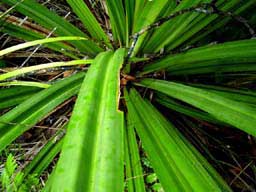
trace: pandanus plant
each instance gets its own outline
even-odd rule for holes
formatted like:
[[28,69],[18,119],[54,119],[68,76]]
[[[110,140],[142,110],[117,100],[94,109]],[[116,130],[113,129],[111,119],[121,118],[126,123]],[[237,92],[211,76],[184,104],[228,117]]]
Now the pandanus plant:
[[[215,74],[224,77],[227,73],[234,81],[241,74],[256,71],[256,42],[253,27],[240,15],[256,5],[256,0],[243,1],[239,0],[184,0],[180,1],[168,0],[155,0],[151,1],[139,0],[112,0],[98,1],[66,0],[83,25],[74,25],[65,17],[59,16],[44,5],[34,0],[1,0],[2,11],[0,16],[2,32],[29,42],[19,44],[0,50],[1,60],[18,50],[34,46],[44,46],[63,56],[66,61],[51,62],[44,64],[22,67],[0,74],[1,84],[7,87],[0,89],[1,109],[12,108],[0,116],[0,148],[1,152],[25,132],[34,127],[69,99],[77,95],[75,104],[69,123],[56,132],[27,165],[24,169],[24,176],[34,173],[41,175],[60,151],[57,164],[50,175],[43,191],[63,192],[68,191],[76,192],[83,191],[146,191],[140,157],[141,149],[140,141],[164,190],[181,192],[182,191],[232,191],[217,172],[177,128],[172,123],[174,117],[163,116],[163,107],[168,108],[180,114],[227,128],[234,127],[252,136],[256,136],[256,102],[254,90],[230,87]],[[53,82],[44,83],[18,80],[22,75],[43,69],[61,67],[80,66],[80,71]],[[242,30],[248,32],[245,39],[241,40],[232,39],[228,42],[210,44],[207,40],[215,31],[219,31],[230,21],[236,21]],[[198,77],[202,78],[198,83],[190,80]],[[204,83],[211,77],[210,83]]]

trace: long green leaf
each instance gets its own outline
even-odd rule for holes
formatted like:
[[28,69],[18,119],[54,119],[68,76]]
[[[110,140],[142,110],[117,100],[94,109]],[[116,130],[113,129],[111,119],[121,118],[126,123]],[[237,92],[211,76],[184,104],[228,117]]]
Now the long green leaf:
[[256,131],[255,127],[256,121],[256,110],[248,104],[236,101],[219,95],[206,90],[185,85],[178,83],[165,81],[161,80],[151,79],[144,79],[138,84],[158,91],[166,94],[172,97],[180,100],[194,106],[207,112],[212,116],[221,121],[231,125],[244,131],[254,136],[256,135]]
[[136,136],[134,128],[134,123],[130,114],[127,117],[127,124],[125,128],[125,156],[126,164],[125,168],[126,172],[126,180],[128,188],[128,192],[145,192],[145,188],[143,171],[140,160],[140,156],[137,142],[136,140]]
[[6,79],[17,76],[23,74],[38,70],[57,67],[69,66],[78,65],[82,65],[92,63],[93,60],[72,60],[74,61],[62,62],[54,62],[38,65],[27,67],[25,67],[6,73],[0,75],[0,81],[6,80]]
[[133,26],[134,18],[135,5],[136,1],[134,0],[125,0],[125,9],[126,15],[125,13],[126,19],[126,46],[129,46],[129,39],[130,35],[132,35]]
[[16,87],[9,87],[11,88],[0,89],[0,109],[8,108],[16,105],[21,103],[27,99],[31,98],[32,96],[42,90],[41,88],[35,87],[30,87],[18,86]]
[[27,81],[18,81],[14,80],[16,81],[12,81],[0,83],[0,87],[3,86],[27,86],[36,87],[43,88],[47,88],[51,86],[50,84],[37,82]]
[[[46,36],[47,35],[36,32],[35,32],[24,27],[25,26],[20,26],[17,24],[13,24],[8,22],[8,19],[7,22],[2,22],[3,23],[3,27],[1,29],[3,33],[6,33],[10,35],[27,41],[31,41],[35,40],[42,39],[46,38]],[[74,59],[78,59],[78,56],[82,55],[81,54],[77,52],[77,50],[71,46],[63,43],[61,42],[53,42],[51,43],[43,45],[53,50],[61,53]]]
[[42,44],[54,42],[63,41],[77,41],[86,40],[86,38],[80,37],[69,36],[65,37],[60,37],[46,38],[29,42],[24,43],[20,44],[11,47],[5,48],[7,49],[0,50],[0,56],[2,56],[15,51],[26,48],[37,45]]
[[111,27],[114,39],[119,42],[120,45],[124,45],[126,40],[126,32],[125,13],[123,8],[123,4],[122,0],[114,0],[116,1],[110,0],[106,0],[107,8],[109,16],[110,17]]
[[[160,50],[160,49],[164,47],[166,41],[175,36],[191,22],[198,14],[199,13],[187,13],[175,18],[168,22],[164,24],[158,29],[154,32],[147,44],[148,44],[146,48],[143,50],[146,52],[156,52]],[[188,1],[181,1],[181,3],[172,11],[175,12],[180,11],[180,10],[197,5],[198,3],[202,1],[203,0],[190,0]],[[170,33],[166,33],[167,30]]]
[[79,73],[60,81],[48,88],[36,94],[29,99],[25,101],[15,108],[0,117],[0,152],[8,145],[23,133],[35,125],[39,121],[49,113],[57,106],[69,98],[77,93],[81,85],[81,82],[84,76],[84,73]]
[[[53,12],[49,10],[44,6],[34,0],[26,0],[16,5],[17,1],[15,0],[2,0],[3,3],[6,3],[12,6],[16,4],[15,9],[16,10],[25,15],[51,31],[52,31],[59,36],[75,36],[88,37],[83,32],[63,18],[62,18]],[[87,40],[83,42],[78,41],[76,42],[72,42],[72,44],[76,46],[79,50],[88,54],[88,55],[93,56],[102,51],[103,49],[98,46],[95,42],[88,40]]]
[[119,71],[123,62],[124,54],[124,49],[119,49],[114,53],[111,51],[102,53],[96,57],[88,71],[80,91],[78,97],[67,131],[64,141],[63,148],[56,169],[53,174],[52,180],[47,188],[53,191],[88,191],[108,191],[110,192],[123,190],[123,141],[123,114],[118,110],[119,80]]
[[207,121],[213,123],[221,123],[216,119],[212,117],[212,116],[207,113],[197,109],[191,107],[185,106],[166,96],[167,95],[157,94],[156,101],[162,105],[173,110],[191,117],[205,121]]
[[222,69],[231,72],[237,69],[233,65],[246,65],[243,70],[255,70],[256,54],[256,39],[252,39],[248,40],[237,41],[220,44],[193,49],[187,52],[174,55],[171,55],[152,63],[145,66],[143,70],[142,74],[153,72],[166,69],[170,74],[195,74],[202,73],[202,68],[204,73],[215,72]]
[[[134,20],[133,34],[140,31],[141,30],[154,22],[167,6],[169,2],[168,0],[159,0],[157,1],[138,1],[138,3],[136,2],[135,12],[135,16],[136,20]],[[140,36],[136,45],[134,49],[134,55],[139,51],[141,46],[145,39],[147,34],[147,31],[146,33]]]
[[67,0],[68,4],[72,7],[73,11],[76,13],[83,23],[86,28],[94,39],[96,39],[100,42],[104,42],[105,44],[111,48],[112,48],[108,37],[105,33],[96,19],[89,9],[86,4],[83,0]]
[[[187,40],[193,35],[197,34],[201,30],[219,17],[219,14],[210,14],[200,13],[193,11],[189,12],[191,13],[187,13],[180,16],[171,20],[159,28],[155,32],[147,43],[144,49],[144,52],[158,52],[164,47],[167,52],[175,48]],[[220,9],[226,12],[232,10],[233,7],[242,1],[236,0],[225,1],[223,0],[217,0],[216,6]],[[174,12],[182,10],[186,8],[194,6],[204,2],[205,3],[211,2],[207,0],[201,1],[203,0],[198,0],[194,1],[190,0],[191,1],[183,1],[175,8]],[[167,30],[170,33],[166,33]]]
[[220,177],[216,172],[212,172],[210,165],[206,163],[202,164],[200,159],[203,158],[199,153],[195,155],[193,146],[187,142],[171,124],[148,102],[142,99],[140,95],[133,89],[130,92],[129,96],[126,95],[126,102],[128,106],[128,113],[133,116],[135,127],[152,164],[153,167],[165,191],[171,190],[179,192],[182,191],[196,191],[200,192],[211,191],[231,191],[224,183]]
[[256,92],[252,90],[238,89],[229,88],[225,87],[216,86],[197,84],[189,84],[189,85],[200,88],[206,89],[206,90],[224,97],[230,98],[230,99],[246,103],[251,104],[256,104]]

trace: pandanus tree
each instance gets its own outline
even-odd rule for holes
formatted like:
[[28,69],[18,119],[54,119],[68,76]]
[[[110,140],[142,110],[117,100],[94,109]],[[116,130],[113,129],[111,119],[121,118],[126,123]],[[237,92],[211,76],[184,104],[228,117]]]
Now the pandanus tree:
[[[24,169],[24,176],[34,173],[40,175],[60,152],[59,159],[48,180],[43,191],[63,192],[68,191],[76,192],[83,191],[146,191],[140,158],[141,150],[138,140],[142,143],[143,149],[147,155],[157,176],[165,191],[232,191],[217,172],[177,128],[172,124],[173,118],[164,116],[161,105],[184,115],[225,127],[234,127],[252,136],[256,136],[256,126],[255,92],[249,89],[245,90],[228,87],[225,81],[215,78],[216,74],[224,76],[228,74],[235,80],[238,74],[256,71],[256,40],[252,38],[255,34],[252,25],[240,15],[256,5],[256,0],[219,0],[215,1],[205,0],[155,0],[151,1],[139,0],[114,0],[96,1],[93,7],[91,1],[75,0],[66,0],[83,25],[78,27],[70,22],[64,17],[59,16],[44,5],[34,0],[2,0],[1,4],[4,8],[0,14],[1,32],[29,41],[0,50],[2,59],[16,51],[33,46],[44,46],[65,57],[65,61],[51,62],[43,64],[23,67],[0,74],[1,84],[7,87],[0,89],[1,109],[12,108],[0,116],[0,152],[4,151],[8,146],[24,133],[35,126],[57,108],[71,98],[77,95],[75,105],[69,122],[56,132],[27,165]],[[62,67],[80,67],[80,71],[54,82],[42,83],[27,80],[23,75],[43,69]],[[206,40],[211,34],[225,26],[229,21],[235,21],[247,35],[243,40],[232,39],[228,42],[209,44]],[[196,83],[190,80],[198,76],[203,80],[212,77],[210,83]],[[24,20],[22,15],[29,19]],[[123,185],[127,182],[126,189]]]

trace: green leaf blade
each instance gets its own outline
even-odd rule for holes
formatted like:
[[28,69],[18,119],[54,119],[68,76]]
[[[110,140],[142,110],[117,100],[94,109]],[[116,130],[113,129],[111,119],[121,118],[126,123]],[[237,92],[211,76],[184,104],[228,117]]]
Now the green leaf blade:
[[120,0],[114,0],[116,1],[110,0],[106,0],[107,8],[109,14],[112,31],[114,39],[119,42],[120,45],[124,45],[126,41],[126,31],[125,14],[123,6],[123,2]]
[[[10,6],[14,6],[15,5],[15,10],[16,10],[25,15],[29,17],[33,20],[35,21],[46,28],[52,31],[59,36],[73,36],[88,37],[82,31],[70,23],[68,22],[63,18],[59,16],[55,13],[49,10],[45,7],[39,3],[34,0],[27,0],[23,1],[20,3],[16,4],[18,2],[15,0],[3,0],[3,2],[10,5]],[[79,41],[71,43],[76,46],[80,51],[88,53],[90,56],[94,56],[98,53],[104,50],[100,47],[94,42],[90,40],[86,40],[85,42],[81,42]]]
[[86,40],[86,38],[82,37],[66,36],[68,37],[60,37],[46,38],[29,42],[24,43],[13,46],[0,51],[0,56],[7,55],[5,54],[11,53],[18,50],[26,48],[37,45],[42,44],[54,42],[63,41],[72,41],[70,40],[77,41]]
[[89,9],[86,4],[83,0],[67,0],[68,4],[72,7],[73,11],[76,13],[83,23],[86,28],[94,39],[96,39],[100,42],[104,42],[109,48],[113,48],[112,47],[109,40],[107,35],[105,33],[96,19]]
[[153,89],[168,95],[169,96],[190,104],[209,113],[211,115],[217,119],[223,122],[227,123],[248,133],[254,136],[256,135],[256,131],[255,127],[256,121],[256,110],[248,104],[236,101],[205,90],[189,86],[184,85],[179,83],[165,81],[161,80],[151,79],[145,79],[140,82],[140,85]]
[[165,190],[180,191],[221,191],[224,187],[226,192],[231,190],[227,187],[223,186],[222,183],[216,182],[212,174],[208,172],[208,168],[199,162],[200,158],[195,155],[191,149],[192,145],[188,148],[188,143],[170,123],[148,102],[144,101],[136,91],[133,88],[130,92],[129,96],[126,95],[126,100],[128,107],[129,113],[131,113],[135,122],[135,126],[139,136],[140,137],[154,169],[161,183]]
[[256,57],[256,42],[255,38],[250,40],[244,40],[231,42],[209,46],[200,47],[181,54],[171,55],[164,58],[151,64],[145,66],[141,74],[145,74],[161,70],[167,70],[169,74],[198,74],[202,73],[200,69],[204,69],[203,73],[215,72],[216,70],[219,71],[219,67],[227,72],[231,72],[236,69],[232,65],[248,65],[245,67],[255,71],[255,67]]
[[27,67],[22,67],[24,68],[17,69],[13,71],[5,73],[0,75],[0,81],[6,80],[6,79],[17,76],[23,74],[38,70],[44,69],[57,67],[68,66],[81,65],[88,64],[92,63],[93,60],[72,60],[74,61],[60,62],[54,62],[43,64]]
[[79,73],[59,82],[44,90],[39,92],[29,99],[24,101],[18,106],[0,117],[0,152],[13,141],[23,133],[32,127],[40,120],[53,110],[57,106],[69,98],[77,93],[81,85],[81,81],[84,76],[84,73]]
[[126,173],[126,180],[128,188],[128,192],[145,192],[146,187],[144,182],[144,178],[143,169],[141,165],[139,150],[137,142],[136,137],[134,126],[134,123],[132,119],[132,116],[128,114],[127,117],[127,124],[125,128],[125,149],[126,153],[125,157],[126,161],[126,169],[125,167]]
[[[123,62],[124,54],[124,49],[120,49],[114,53],[110,51],[98,55],[92,64],[86,76],[81,89],[68,127],[67,134],[64,141],[62,153],[56,169],[53,175],[53,180],[50,187],[54,191],[104,191],[121,191],[123,187],[123,114],[118,111],[119,77],[119,71]],[[67,159],[71,164],[65,163]]]

